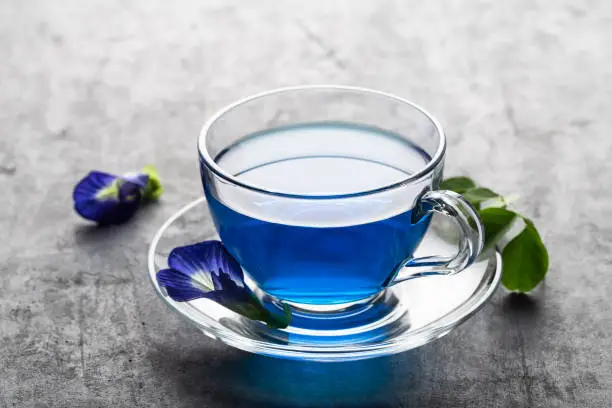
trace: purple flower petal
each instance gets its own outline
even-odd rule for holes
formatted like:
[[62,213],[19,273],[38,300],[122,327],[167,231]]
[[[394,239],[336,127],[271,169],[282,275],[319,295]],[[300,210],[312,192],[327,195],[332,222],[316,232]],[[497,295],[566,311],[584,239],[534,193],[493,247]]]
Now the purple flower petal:
[[149,175],[148,175],[144,173],[129,173],[122,175],[120,178],[125,181],[134,184],[143,189],[146,188],[149,179]]
[[212,282],[213,280],[214,289],[218,291],[222,290],[229,291],[238,291],[244,288],[244,283],[241,281],[239,285],[235,280],[233,280],[229,274],[227,274],[220,270],[211,272]]
[[85,218],[96,222],[101,225],[115,225],[124,223],[130,219],[135,214],[139,207],[138,201],[131,203],[121,203],[108,200],[100,202],[93,199],[91,199],[75,203],[75,209],[79,214]]
[[178,302],[189,301],[200,298],[207,298],[233,311],[251,319],[265,321],[270,327],[285,328],[291,320],[291,311],[287,305],[283,305],[282,309],[269,307],[262,303],[245,283],[243,273],[239,264],[227,251],[220,241],[206,241],[196,244],[174,248],[168,258],[169,268],[159,271],[156,276],[159,286],[165,288],[169,297]]
[[187,246],[179,247],[175,248],[170,254],[168,260],[169,267],[190,276],[201,284],[213,290],[220,290],[224,289],[235,290],[244,288],[244,278],[242,270],[237,261],[229,254],[220,241],[211,240]]
[[135,184],[131,182],[125,181],[122,179],[118,181],[119,188],[118,191],[119,201],[126,203],[136,201],[140,203],[141,198],[142,194],[142,188]]
[[133,216],[140,206],[141,190],[136,184],[119,179],[115,176],[104,172],[92,171],[78,183],[73,192],[74,208],[82,217],[96,222],[103,225],[110,224],[119,224],[124,222]]
[[166,288],[167,293],[173,300],[181,302],[193,300],[199,298],[207,297],[211,293],[209,289],[201,287],[188,275],[182,273],[174,269],[171,268],[167,269],[163,269],[157,273],[157,281],[160,286]]
[[92,171],[77,184],[73,192],[73,200],[75,201],[87,199],[94,197],[103,189],[111,185],[117,178],[117,176],[102,172],[96,171]]
[[157,274],[157,279],[159,286],[164,287],[169,296],[175,301],[181,302],[194,300],[200,298],[207,298],[223,305],[231,305],[237,303],[248,301],[248,292],[243,290],[236,291],[216,290],[210,290],[193,279],[188,275],[171,268],[160,270]]
[[206,241],[196,244],[176,248],[171,251],[168,260],[169,268],[159,272],[157,276],[159,285],[166,288],[168,294],[174,301],[185,301],[205,297],[231,308],[237,304],[249,302],[251,293],[244,283],[242,269],[235,259],[228,253],[219,241]]

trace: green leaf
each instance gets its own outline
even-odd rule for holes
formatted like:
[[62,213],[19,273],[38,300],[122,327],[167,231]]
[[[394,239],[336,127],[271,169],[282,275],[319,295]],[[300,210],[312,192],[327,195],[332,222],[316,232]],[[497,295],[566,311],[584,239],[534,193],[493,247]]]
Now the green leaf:
[[480,208],[487,208],[494,207],[505,208],[517,200],[518,200],[519,196],[515,194],[511,195],[505,196],[500,196],[493,198],[489,199],[482,203]]
[[524,229],[505,246],[502,251],[503,269],[502,284],[511,291],[526,292],[533,289],[546,275],[548,267],[548,253],[532,221],[506,208],[510,203],[518,198],[518,196],[510,196],[504,197],[487,188],[477,187],[472,179],[465,177],[453,177],[445,180],[441,183],[440,188],[453,191],[462,195],[473,205],[477,208],[483,222],[485,233],[485,250],[497,244],[512,230],[513,226],[519,227],[515,223],[519,218],[524,221]]
[[141,171],[149,176],[149,178],[143,194],[143,200],[147,201],[151,201],[159,199],[163,192],[163,188],[160,181],[158,173],[155,167],[151,165],[146,165]]
[[448,178],[442,181],[440,185],[440,189],[446,190],[450,190],[460,194],[472,188],[477,187],[474,181],[467,177],[451,177],[453,178]]
[[496,198],[500,195],[487,188],[480,187],[476,187],[465,191],[462,194],[471,204],[478,208],[482,202]]
[[490,248],[497,243],[510,228],[518,215],[514,212],[503,208],[487,208],[478,212],[483,222],[485,233],[485,250]]
[[502,283],[508,290],[522,292],[528,292],[537,286],[544,278],[547,272],[548,268],[549,259],[547,250],[543,243],[537,230],[531,220],[524,218],[525,226],[524,230],[508,243],[502,251],[503,269]]

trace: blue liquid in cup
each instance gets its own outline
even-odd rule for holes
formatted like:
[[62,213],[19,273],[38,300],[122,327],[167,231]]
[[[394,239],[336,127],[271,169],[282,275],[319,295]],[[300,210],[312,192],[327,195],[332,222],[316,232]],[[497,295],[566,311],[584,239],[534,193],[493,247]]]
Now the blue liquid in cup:
[[[272,295],[288,301],[306,304],[330,305],[356,301],[378,293],[402,264],[413,255],[429,224],[430,216],[413,217],[412,209],[387,218],[366,222],[338,224],[336,219],[363,219],[358,212],[375,210],[378,204],[374,201],[367,206],[341,206],[317,205],[317,199],[296,205],[288,200],[273,198],[268,203],[265,196],[258,196],[248,212],[240,210],[240,203],[228,201],[229,206],[217,200],[205,185],[205,191],[215,224],[223,243],[244,269],[263,290]],[[395,138],[388,147],[406,149],[405,159],[412,162],[404,168],[422,168],[429,158],[422,150],[387,133],[353,125],[337,124],[318,124],[297,126],[259,133],[223,152],[216,160],[224,168],[236,168],[237,163],[248,166],[233,173],[238,179],[275,190],[307,195],[341,194],[362,191],[400,181],[408,176],[409,172],[376,160],[352,156],[330,155],[312,155],[277,158],[261,163],[252,160],[278,148],[279,136],[288,139],[286,132],[317,135],[334,134],[325,141],[343,143],[343,137],[370,138],[374,146],[385,146],[383,139]],[[261,217],[252,208],[260,208],[265,215]],[[337,217],[338,212],[357,211]],[[294,143],[310,139],[296,137]],[[313,219],[317,222],[301,222]]]

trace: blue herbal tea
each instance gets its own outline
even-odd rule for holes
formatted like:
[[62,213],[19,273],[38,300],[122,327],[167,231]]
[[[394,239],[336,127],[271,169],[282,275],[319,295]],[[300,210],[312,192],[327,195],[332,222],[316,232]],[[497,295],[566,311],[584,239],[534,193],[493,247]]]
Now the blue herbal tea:
[[[205,191],[217,230],[225,246],[263,291],[287,301],[305,304],[340,304],[364,299],[381,291],[400,266],[411,258],[429,224],[430,216],[416,216],[411,208],[397,212],[386,218],[369,217],[369,213],[378,214],[379,206],[388,204],[376,200],[361,202],[357,205],[346,205],[325,199],[333,196],[354,194],[402,181],[411,175],[411,169],[423,168],[430,159],[422,150],[390,133],[352,124],[332,123],[318,123],[273,129],[248,136],[219,154],[214,160],[223,167],[234,169],[233,175],[239,180],[268,190],[303,196],[305,200],[275,200],[262,195],[243,204],[237,196],[226,202],[211,191],[205,182]],[[334,143],[343,147],[337,151],[346,151],[346,143],[355,143],[355,154],[332,154]],[[326,154],[317,154],[317,147],[322,142],[326,147]],[[279,140],[291,141],[290,147],[279,144]],[[401,167],[397,165],[397,157],[401,158]]]

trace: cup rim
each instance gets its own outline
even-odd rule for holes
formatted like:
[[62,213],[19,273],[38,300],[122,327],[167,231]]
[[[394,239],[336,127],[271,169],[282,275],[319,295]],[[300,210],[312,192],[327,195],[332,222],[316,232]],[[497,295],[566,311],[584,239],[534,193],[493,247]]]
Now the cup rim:
[[[238,100],[217,111],[211,118],[206,121],[201,130],[198,140],[198,149],[199,155],[206,167],[217,176],[229,183],[256,192],[280,197],[302,199],[337,199],[357,197],[371,195],[402,187],[424,178],[434,170],[443,159],[446,148],[446,136],[440,123],[428,111],[416,104],[404,98],[385,92],[357,86],[337,85],[301,85],[278,88],[258,93]],[[400,181],[372,189],[346,194],[311,195],[303,195],[267,189],[257,185],[241,181],[227,172],[213,160],[206,147],[206,140],[209,130],[213,124],[227,113],[240,106],[258,99],[277,94],[304,90],[331,90],[355,92],[385,97],[410,106],[424,115],[432,124],[435,128],[439,138],[439,143],[435,153],[425,166]]]

